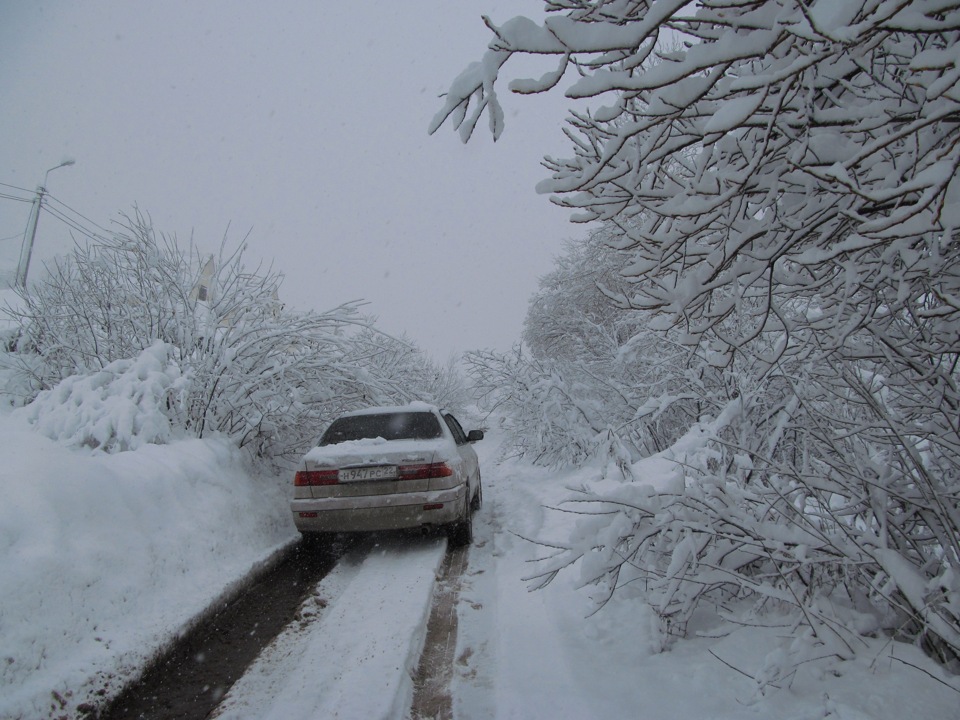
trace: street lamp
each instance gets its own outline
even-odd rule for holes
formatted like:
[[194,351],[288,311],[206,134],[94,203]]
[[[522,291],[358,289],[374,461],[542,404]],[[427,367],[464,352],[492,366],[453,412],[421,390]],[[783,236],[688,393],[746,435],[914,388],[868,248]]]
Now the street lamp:
[[46,186],[49,173],[60,168],[74,165],[76,160],[68,159],[55,166],[50,168],[45,172],[43,183],[36,188],[36,195],[33,204],[24,243],[21,249],[21,253],[17,271],[16,284],[21,288],[25,289],[28,269],[30,262],[39,216],[44,194],[46,194]]

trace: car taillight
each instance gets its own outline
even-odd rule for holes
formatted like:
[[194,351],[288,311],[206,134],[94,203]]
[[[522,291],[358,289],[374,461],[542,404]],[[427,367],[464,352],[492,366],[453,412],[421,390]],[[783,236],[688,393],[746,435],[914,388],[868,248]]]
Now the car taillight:
[[398,479],[403,480],[411,480],[453,476],[453,469],[445,462],[398,466]]
[[295,486],[306,486],[329,485],[338,484],[338,470],[334,469],[332,470],[306,471],[298,471],[295,475]]

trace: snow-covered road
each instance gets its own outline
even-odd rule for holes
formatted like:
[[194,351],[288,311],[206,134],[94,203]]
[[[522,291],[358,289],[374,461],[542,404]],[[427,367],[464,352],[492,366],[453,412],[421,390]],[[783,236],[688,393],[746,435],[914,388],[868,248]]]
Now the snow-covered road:
[[[294,538],[278,478],[251,478],[223,444],[190,441],[107,457],[63,449],[6,421],[0,425],[0,453],[11,459],[3,473],[5,500],[0,511],[0,718],[82,718],[84,707],[133,677],[148,659],[258,563]],[[578,517],[542,509],[561,502],[570,487],[592,482],[591,470],[548,470],[517,461],[498,461],[496,431],[477,447],[483,470],[485,503],[476,520],[476,539],[458,583],[457,634],[449,692],[453,717],[461,720],[599,718],[731,720],[841,718],[845,720],[957,720],[959,683],[916,648],[882,638],[863,638],[863,651],[846,663],[829,658],[801,667],[788,684],[759,694],[751,677],[785,641],[773,615],[762,618],[768,627],[735,625],[707,612],[688,635],[660,652],[649,609],[625,589],[597,614],[576,570],[562,574],[545,590],[530,592],[523,578],[533,573],[540,548],[525,537],[561,542],[570,536]],[[312,592],[296,618],[261,655],[225,697],[218,718],[409,718],[413,683],[446,544],[442,537],[387,535],[362,539]],[[233,469],[228,482],[223,479],[224,466]]]
[[407,712],[413,695],[412,675],[420,657],[436,576],[447,545],[444,538],[390,535],[366,539],[344,556],[335,570],[319,583],[312,598],[304,605],[299,622],[290,626],[275,640],[230,691],[214,717],[228,719],[306,720],[316,718],[399,718]]
[[[733,668],[756,674],[767,655],[781,644],[779,629],[725,625],[716,618],[705,618],[695,635],[661,653],[650,613],[638,602],[613,602],[598,613],[575,573],[562,574],[544,590],[531,592],[526,581],[543,549],[526,538],[562,542],[576,517],[543,509],[570,494],[565,488],[583,480],[583,473],[560,473],[513,462],[498,462],[496,441],[477,445],[484,471],[485,505],[476,518],[476,538],[460,578],[456,645],[450,688],[453,718],[460,720],[615,719],[674,720],[678,717],[715,720],[843,718],[849,720],[958,717],[956,692],[891,657],[940,673],[916,648],[877,641],[872,655],[799,672],[790,686],[758,695],[753,680]],[[385,536],[356,547],[333,573],[321,582],[299,625],[289,628],[230,692],[218,718],[411,718],[412,675],[417,663],[446,542],[440,539]]]
[[[598,613],[575,573],[562,574],[543,591],[530,591],[527,580],[544,549],[528,538],[562,542],[577,518],[543,509],[559,503],[584,474],[560,473],[513,462],[498,462],[496,442],[478,445],[484,471],[485,505],[476,518],[476,537],[459,584],[457,635],[450,686],[452,717],[461,720],[604,720],[615,719],[674,720],[678,717],[717,720],[842,718],[846,720],[959,717],[955,691],[891,657],[940,673],[916,648],[877,641],[872,655],[799,672],[790,686],[758,694],[749,673],[759,673],[767,653],[776,651],[782,641],[778,628],[724,626],[717,617],[704,619],[694,636],[661,652],[650,612],[638,602],[613,602]],[[223,719],[259,718],[301,720],[325,718],[402,720],[411,717],[412,687],[446,545],[444,539],[386,535],[360,542],[318,586],[297,623],[284,632],[231,690],[216,717]]]

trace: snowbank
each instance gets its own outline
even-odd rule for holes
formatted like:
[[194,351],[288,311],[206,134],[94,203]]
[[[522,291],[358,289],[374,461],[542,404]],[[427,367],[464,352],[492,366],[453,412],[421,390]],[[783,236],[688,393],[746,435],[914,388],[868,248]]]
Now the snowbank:
[[42,718],[72,710],[104,688],[114,689],[144,665],[155,647],[166,643],[236,580],[296,535],[288,516],[285,479],[253,477],[238,451],[222,440],[182,440],[111,455],[83,449],[68,449],[30,430],[23,415],[0,417],[0,485],[3,489],[0,526],[0,718]]
[[[458,607],[459,629],[453,686],[454,716],[460,720],[602,719],[615,718],[727,720],[842,718],[847,720],[960,719],[960,679],[945,672],[917,648],[882,637],[864,637],[853,661],[825,657],[803,664],[795,674],[760,691],[756,680],[798,633],[787,616],[758,611],[750,625],[724,619],[719,612],[699,611],[688,629],[688,637],[662,646],[655,617],[629,585],[616,593],[612,601],[597,612],[578,570],[562,572],[544,590],[530,591],[525,578],[535,574],[534,557],[552,554],[551,548],[537,546],[524,538],[535,538],[560,547],[568,541],[579,516],[546,509],[557,506],[571,494],[568,488],[596,485],[598,470],[549,470],[518,461],[497,462],[496,430],[477,446],[484,472],[484,507],[479,516]],[[670,467],[652,462],[643,465],[645,480],[661,487],[670,482]],[[651,477],[658,466],[664,475]]]
[[[113,361],[100,371],[89,375],[67,377],[52,389],[41,392],[31,404],[15,411],[14,416],[25,419],[38,432],[67,446],[98,448],[108,452],[134,450],[149,444],[169,443],[175,433],[168,414],[175,415],[187,392],[187,382],[173,358],[174,346],[157,341],[136,358]],[[183,426],[182,418],[177,425]]]

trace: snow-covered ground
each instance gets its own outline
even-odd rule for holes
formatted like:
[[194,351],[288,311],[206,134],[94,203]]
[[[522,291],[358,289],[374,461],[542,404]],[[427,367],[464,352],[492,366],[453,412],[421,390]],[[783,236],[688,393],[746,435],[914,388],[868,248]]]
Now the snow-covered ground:
[[[3,500],[0,513],[0,718],[48,718],[73,709],[103,684],[115,685],[248,571],[292,539],[285,478],[253,478],[233,450],[219,442],[181,441],[108,456],[60,446],[30,431],[21,416],[0,418]],[[562,539],[575,518],[542,509],[568,495],[565,487],[587,481],[589,471],[556,473],[514,461],[498,463],[495,432],[477,446],[484,472],[485,498],[461,591],[453,696],[455,716],[467,720],[494,718],[740,718],[921,720],[960,718],[960,685],[911,646],[871,639],[854,662],[809,662],[786,686],[758,695],[751,677],[790,635],[772,616],[768,628],[734,626],[704,613],[691,637],[660,651],[650,616],[626,595],[592,616],[588,592],[575,588],[576,574],[562,575],[544,590],[529,592],[525,581],[539,548],[523,538]],[[220,717],[279,717],[403,718],[409,703],[411,684],[444,540],[430,537],[360,543],[318,586],[293,625],[269,647],[227,696]]]
[[0,718],[58,718],[96,696],[101,687],[116,688],[140,669],[158,647],[172,642],[177,633],[254,568],[296,537],[286,507],[287,486],[272,477],[253,477],[237,452],[224,442],[186,440],[110,455],[65,447],[29,429],[22,414],[0,417],[0,670]]
[[454,686],[454,716],[463,720],[541,718],[616,718],[725,720],[742,719],[942,720],[960,718],[960,678],[947,675],[916,648],[882,639],[868,639],[856,660],[849,662],[824,661],[808,664],[782,689],[769,688],[760,696],[752,676],[761,670],[769,653],[775,653],[793,638],[781,617],[762,617],[768,628],[733,625],[705,612],[688,638],[660,650],[652,616],[625,593],[595,613],[587,591],[576,587],[578,571],[560,575],[544,589],[530,592],[524,578],[534,573],[533,559],[546,551],[523,538],[566,541],[575,516],[543,509],[573,495],[564,488],[582,486],[597,471],[557,472],[510,460],[497,465],[495,443],[477,445],[485,475],[485,504],[464,582],[459,609],[459,636]]
[[301,621],[287,627],[233,687],[214,715],[221,720],[320,718],[402,718],[410,706],[413,693],[412,673],[416,670],[425,635],[435,580],[447,544],[443,538],[389,535],[365,541],[342,558],[338,566],[318,586],[313,597],[301,608]]

